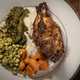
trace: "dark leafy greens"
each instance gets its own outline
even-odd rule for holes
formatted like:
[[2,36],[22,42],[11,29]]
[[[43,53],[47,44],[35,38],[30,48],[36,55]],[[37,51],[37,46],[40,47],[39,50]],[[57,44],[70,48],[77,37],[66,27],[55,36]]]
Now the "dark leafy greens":
[[27,9],[22,8],[24,7],[13,7],[10,11],[7,18],[6,19],[6,24],[7,32],[10,37],[12,37],[12,38],[14,42],[14,43],[23,45],[24,44],[25,44],[27,40],[25,34],[24,36],[24,32],[28,30],[27,27],[25,27],[23,20],[23,19],[26,15],[27,17],[29,13],[29,10]]
[[25,47],[25,43],[27,42],[27,39],[25,35],[24,36],[24,32],[28,30],[26,26],[24,24],[23,20],[26,15],[28,18],[29,10],[27,9],[23,9],[23,7],[13,7],[10,11],[5,21],[5,26],[4,24],[2,28],[0,25],[0,64],[2,64],[2,66],[3,66],[9,70],[13,71],[12,72],[12,73],[17,74],[19,68],[20,58],[19,50],[23,48],[27,48]]

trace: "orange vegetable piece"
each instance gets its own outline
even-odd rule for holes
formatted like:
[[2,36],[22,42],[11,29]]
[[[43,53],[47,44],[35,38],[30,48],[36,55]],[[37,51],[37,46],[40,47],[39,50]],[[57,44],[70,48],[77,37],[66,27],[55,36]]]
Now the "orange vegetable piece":
[[33,59],[32,60],[31,58],[27,60],[29,61],[25,64],[28,64],[32,69],[35,73],[39,70],[39,65],[37,61]]
[[23,49],[20,49],[20,54],[21,60],[26,59],[24,58],[28,56],[27,51],[24,47]]
[[24,60],[25,65],[27,65],[29,61],[29,57],[26,57]]
[[32,77],[33,73],[34,75],[34,71],[29,65],[25,68],[26,70],[26,72],[29,77]]
[[25,66],[24,62],[22,61],[21,61],[19,66],[19,70],[22,71],[24,70]]
[[35,59],[37,61],[41,60],[39,59],[46,60],[46,59],[43,55],[38,52],[36,53],[32,55],[31,54],[31,58]]
[[49,65],[48,62],[49,61],[44,60],[46,61],[42,60],[39,60],[39,66],[40,70],[47,70]]

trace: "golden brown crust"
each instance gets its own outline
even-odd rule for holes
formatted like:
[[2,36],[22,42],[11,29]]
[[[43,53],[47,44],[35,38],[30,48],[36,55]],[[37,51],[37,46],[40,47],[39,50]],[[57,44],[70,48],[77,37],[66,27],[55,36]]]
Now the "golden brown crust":
[[64,52],[64,48],[62,36],[60,28],[52,19],[51,14],[50,16],[48,8],[46,4],[47,3],[44,3],[40,4],[37,8],[37,15],[34,22],[33,29],[33,39],[37,47],[38,45],[39,48],[41,53],[43,54],[48,58],[49,58],[54,62],[58,61],[63,54]]

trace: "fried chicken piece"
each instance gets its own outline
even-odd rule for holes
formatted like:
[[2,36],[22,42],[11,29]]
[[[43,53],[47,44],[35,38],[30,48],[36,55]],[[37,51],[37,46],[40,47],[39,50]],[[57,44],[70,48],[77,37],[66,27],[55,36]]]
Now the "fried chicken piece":
[[61,31],[59,26],[53,21],[48,8],[47,4],[44,2],[40,4],[38,4],[40,5],[36,7],[37,13],[37,15],[33,24],[33,37],[34,43],[35,43],[37,47],[39,47],[40,52],[45,55],[48,59],[50,59],[54,62],[56,62],[60,59],[64,52],[64,47],[62,37]]

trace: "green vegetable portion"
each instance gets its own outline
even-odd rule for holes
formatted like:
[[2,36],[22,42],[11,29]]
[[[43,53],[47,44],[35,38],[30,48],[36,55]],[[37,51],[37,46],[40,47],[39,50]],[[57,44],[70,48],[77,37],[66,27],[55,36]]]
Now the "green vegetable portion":
[[25,35],[24,36],[24,32],[28,30],[28,29],[24,24],[23,20],[26,15],[28,18],[29,10],[27,9],[22,8],[24,7],[15,7],[11,9],[9,15],[8,13],[8,17],[6,19],[6,24],[7,32],[10,37],[12,37],[12,38],[14,42],[15,43],[24,45],[25,44],[27,39]]
[[12,71],[13,73],[14,69],[15,67],[16,69],[15,70],[16,74],[18,71],[18,69],[20,61],[20,56],[19,51],[21,48],[25,48],[26,47],[18,44],[13,44],[12,39],[9,37],[2,37],[4,38],[0,38],[0,63],[6,68]]
[[4,27],[0,27],[0,64],[9,70],[13,71],[12,72],[12,73],[17,74],[18,72],[20,60],[20,57],[19,50],[23,48],[27,48],[25,47],[27,40],[27,39],[25,35],[24,34],[25,31],[28,31],[27,27],[25,26],[23,20],[26,15],[28,18],[29,10],[27,9],[22,8],[24,7],[13,7],[10,11],[5,21],[5,25]]

